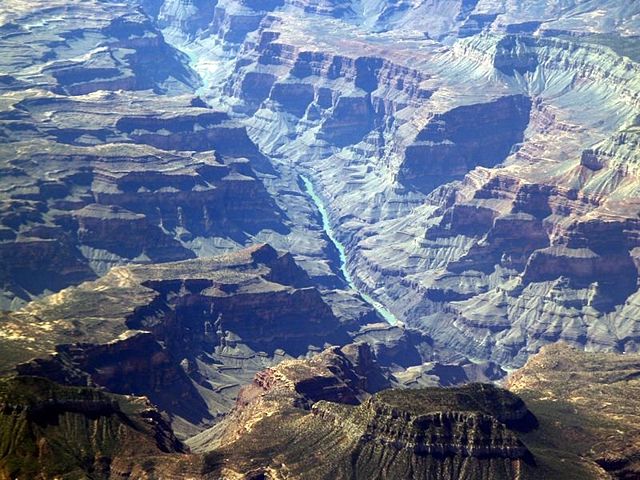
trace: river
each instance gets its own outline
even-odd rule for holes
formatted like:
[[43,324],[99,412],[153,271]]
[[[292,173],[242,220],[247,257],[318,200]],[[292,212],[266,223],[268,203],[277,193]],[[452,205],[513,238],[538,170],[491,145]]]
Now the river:
[[365,302],[372,306],[383,319],[392,325],[396,325],[398,321],[396,317],[380,303],[367,294],[363,292],[355,285],[351,276],[347,268],[347,261],[346,252],[343,244],[336,237],[330,222],[329,215],[322,200],[317,194],[312,183],[307,177],[300,175],[305,187],[306,192],[314,202],[320,212],[323,228],[330,240],[335,246],[339,254],[340,270],[345,280],[352,289],[358,292]]

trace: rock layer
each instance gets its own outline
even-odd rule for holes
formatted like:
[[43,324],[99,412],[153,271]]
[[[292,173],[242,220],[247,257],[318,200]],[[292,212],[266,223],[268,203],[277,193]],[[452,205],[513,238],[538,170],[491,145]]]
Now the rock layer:
[[[532,478],[533,458],[518,438],[517,430],[512,430],[502,422],[526,429],[535,426],[535,420],[518,397],[490,386],[473,385],[462,389],[428,390],[387,390],[377,394],[357,406],[348,406],[322,400],[314,404],[310,413],[287,409],[281,403],[280,410],[254,420],[250,432],[242,434],[231,444],[207,455],[207,464],[214,468],[213,473],[227,475],[267,475],[271,478],[297,477],[314,478],[432,478]],[[274,462],[268,455],[277,451],[284,462]],[[318,464],[311,459],[325,457],[328,461]]]
[[[377,298],[399,318],[434,337],[437,347],[518,367],[543,345],[560,339],[591,350],[636,351],[637,323],[634,319],[638,280],[635,258],[637,195],[635,167],[638,103],[637,8],[603,0],[586,7],[576,3],[521,5],[486,2],[436,2],[381,6],[367,1],[351,2],[345,11],[317,8],[302,2],[283,2],[260,8],[253,3],[218,2],[218,13],[226,18],[233,34],[202,30],[193,40],[176,43],[196,57],[194,68],[202,74],[206,100],[230,109],[248,125],[249,135],[282,171],[302,171],[322,194],[338,237],[346,247],[350,270],[359,288]],[[233,29],[233,18],[253,18]],[[596,11],[615,21],[603,23]],[[220,68],[206,69],[215,58]]]
[[[41,376],[63,384],[100,386],[113,393],[145,396],[171,417],[173,428],[182,437],[188,437],[213,424],[234,405],[240,386],[250,382],[256,372],[287,359],[312,355],[331,345],[344,345],[354,340],[371,345],[362,356],[363,368],[378,355],[384,366],[395,371],[432,359],[433,353],[428,338],[414,331],[367,322],[376,318],[364,300],[319,291],[289,253],[280,252],[265,243],[223,256],[152,265],[116,267],[100,279],[67,289],[4,315],[1,319],[1,367],[4,372],[17,371],[20,375]],[[438,376],[433,376],[431,384],[439,384]]]
[[58,386],[41,378],[19,377],[11,379],[3,378],[0,382],[0,427],[3,433],[3,440],[0,452],[0,478],[9,479],[58,478],[63,475],[81,478],[88,475],[100,479],[123,478],[127,476],[144,476],[150,478],[161,478],[161,476],[199,471],[197,462],[180,453],[185,449],[176,439],[168,424],[158,411],[145,400],[108,394],[94,389]]

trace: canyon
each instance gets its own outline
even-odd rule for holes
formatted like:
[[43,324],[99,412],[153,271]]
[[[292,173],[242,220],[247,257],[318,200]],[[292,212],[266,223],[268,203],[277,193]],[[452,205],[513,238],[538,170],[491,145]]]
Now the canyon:
[[54,478],[72,471],[72,478],[251,478],[468,478],[635,478],[639,473],[637,391],[640,345],[640,194],[637,165],[640,130],[640,3],[606,0],[552,2],[536,0],[5,0],[0,8],[0,369],[0,479]]
[[[221,1],[216,6],[212,28],[189,34],[161,13],[169,39],[189,54],[204,83],[199,92],[214,106],[232,111],[246,123],[250,137],[283,170],[302,171],[321,195],[337,239],[344,245],[349,273],[358,288],[386,307],[397,319],[429,334],[439,347],[518,368],[544,344],[560,340],[588,349],[635,352],[637,343],[637,262],[634,257],[637,204],[633,155],[638,129],[638,71],[633,49],[638,27],[634,5],[621,10],[615,2],[597,2],[610,23],[572,2],[555,9],[543,1],[528,7],[486,2],[436,2],[428,7],[416,2],[382,8],[376,2],[345,2],[253,4]],[[511,20],[524,12],[539,17],[519,23]],[[441,23],[439,15],[455,18],[454,23]],[[572,24],[563,15],[580,18]]]
[[[13,310],[36,298],[100,276],[116,265],[202,258],[262,242],[290,252],[317,283],[330,290],[351,283],[386,319],[416,328],[432,338],[439,351],[494,361],[510,368],[519,367],[544,344],[561,340],[584,349],[623,352],[637,351],[637,211],[635,155],[639,117],[637,52],[634,48],[638,11],[603,0],[597,6],[611,21],[578,4],[517,6],[508,2],[437,1],[430,8],[419,2],[400,4],[360,0],[348,2],[178,2],[164,1],[72,3],[43,9],[14,2],[3,15],[2,49],[13,53],[3,59],[3,124],[2,305]],[[84,15],[91,19],[78,30],[77,20]]]

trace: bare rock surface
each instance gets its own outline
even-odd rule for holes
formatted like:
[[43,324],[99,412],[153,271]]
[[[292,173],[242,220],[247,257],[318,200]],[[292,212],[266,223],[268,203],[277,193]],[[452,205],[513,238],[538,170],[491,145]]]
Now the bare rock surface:
[[604,0],[587,4],[576,2],[414,2],[276,2],[264,4],[220,0],[211,21],[215,28],[203,29],[189,39],[169,33],[170,38],[193,58],[192,67],[202,76],[202,96],[217,108],[225,108],[247,125],[249,135],[281,171],[301,171],[319,190],[338,237],[346,247],[349,269],[358,287],[385,305],[398,319],[433,336],[438,347],[518,367],[544,344],[562,340],[589,350],[636,351],[638,321],[632,320],[637,290],[636,246],[638,204],[635,167],[638,126],[638,7]]
[[225,256],[146,266],[117,267],[98,280],[67,289],[7,314],[2,318],[3,370],[8,371],[20,362],[36,359],[16,366],[20,374],[44,376],[66,384],[102,386],[115,393],[144,395],[176,418],[175,428],[184,435],[211,422],[231,405],[240,386],[250,380],[254,373],[285,358],[298,357],[323,349],[327,344],[346,344],[367,317],[337,317],[304,271],[294,261],[292,256],[263,244]]
[[[339,346],[356,341],[370,349],[370,363],[377,357],[387,371],[384,382],[393,382],[392,374],[435,358],[430,339],[419,332],[369,322],[377,317],[370,307],[359,297],[337,298],[335,292],[321,292],[289,253],[279,252],[266,243],[221,256],[158,264],[116,267],[99,279],[79,285],[30,303],[16,311],[6,313],[0,318],[1,366],[2,372],[44,377],[65,385],[100,386],[113,393],[145,396],[171,417],[173,427],[181,438],[186,438],[215,423],[230,410],[242,385],[249,383],[256,372],[287,359],[310,357],[332,345]],[[431,384],[441,384],[438,375],[431,377]]]

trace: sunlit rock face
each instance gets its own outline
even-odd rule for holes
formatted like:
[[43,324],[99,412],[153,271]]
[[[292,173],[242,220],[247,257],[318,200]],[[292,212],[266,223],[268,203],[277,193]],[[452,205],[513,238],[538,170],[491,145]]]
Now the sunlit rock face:
[[[225,255],[177,262],[116,267],[101,278],[27,304],[17,311],[5,313],[0,317],[4,333],[0,341],[0,373],[32,377],[43,377],[64,385],[99,387],[116,394],[145,396],[169,418],[174,432],[184,440],[214,425],[234,406],[241,387],[250,382],[256,373],[289,360],[312,357],[330,346],[357,343],[357,347],[343,348],[350,368],[337,361],[335,368],[355,369],[345,383],[300,384],[299,392],[347,403],[359,397],[360,389],[367,392],[391,386],[447,385],[505,376],[495,365],[425,365],[424,371],[406,372],[406,368],[434,359],[430,339],[419,332],[375,322],[377,317],[369,305],[357,297],[347,300],[314,287],[312,278],[297,264],[291,254],[276,250],[268,244],[260,244]],[[326,375],[336,372],[331,366]]]
[[[62,384],[101,386],[114,393],[144,395],[171,417],[175,431],[186,437],[209,425],[215,417],[229,410],[240,386],[248,382],[257,371],[284,360],[318,352],[326,346],[349,343],[368,320],[376,317],[361,303],[355,305],[366,314],[351,313],[332,308],[290,254],[279,252],[265,243],[227,255],[160,264],[116,267],[100,279],[67,289],[4,315],[0,320],[7,335],[2,338],[2,355],[0,367],[1,372],[17,371],[21,375],[46,377]],[[34,341],[45,331],[50,333],[34,345]],[[408,340],[404,350],[409,351],[413,344]]]
[[639,101],[638,6],[610,0],[590,2],[433,1],[237,0],[130,0],[126,2],[7,3],[0,31],[2,57],[2,191],[0,249],[3,308],[18,308],[26,301],[105,274],[112,266],[203,257],[263,241],[290,252],[315,282],[327,288],[342,287],[336,250],[322,230],[316,210],[297,178],[302,173],[316,185],[347,253],[348,267],[358,288],[380,301],[404,322],[433,338],[445,361],[451,352],[516,366],[546,343],[562,340],[592,350],[636,351],[638,343],[637,300],[638,230],[637,158]]
[[[364,382],[375,376],[375,368],[361,369],[362,353],[355,356],[351,345],[340,350],[326,351],[310,362],[286,362],[257,376],[253,384],[244,390],[234,411],[219,426],[194,438],[192,446],[199,451],[207,451],[206,464],[214,476],[239,476],[267,472],[273,478],[284,478],[282,464],[286,465],[286,475],[296,478],[326,479],[331,478],[459,478],[468,479],[535,478],[537,471],[534,458],[519,438],[520,433],[536,429],[537,421],[519,397],[491,385],[474,384],[459,388],[407,390],[388,389],[381,392]],[[362,380],[362,387],[354,389],[349,380],[356,371]],[[351,394],[351,401],[335,401],[341,393]],[[278,460],[274,462],[272,452],[278,452]]]

